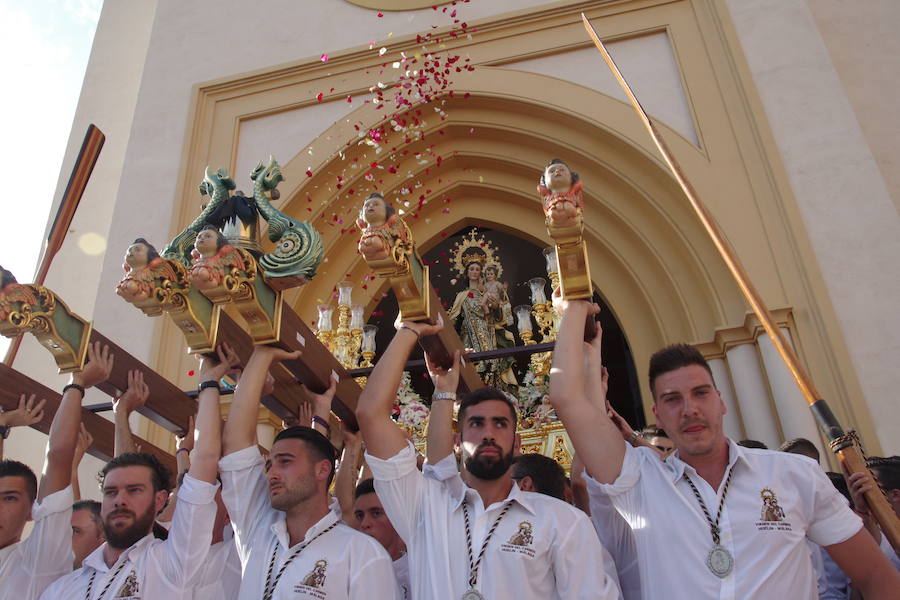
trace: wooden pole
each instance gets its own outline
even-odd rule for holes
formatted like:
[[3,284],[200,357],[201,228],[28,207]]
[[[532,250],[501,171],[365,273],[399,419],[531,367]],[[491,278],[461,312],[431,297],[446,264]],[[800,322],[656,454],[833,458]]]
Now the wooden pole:
[[[867,470],[864,460],[854,442],[852,435],[845,434],[836,418],[815,388],[811,378],[788,343],[713,215],[702,202],[647,114],[643,109],[627,82],[584,14],[581,14],[584,26],[659,150],[669,169],[677,181],[736,281],[741,291],[760,321],[793,376],[810,407],[820,427],[828,438],[835,453],[848,473],[863,472]],[[866,493],[866,499],[872,511],[896,552],[900,552],[900,522],[882,492],[877,489]]]
[[[61,201],[40,260],[36,276],[33,283],[37,285],[43,285],[53,260],[63,243],[105,140],[105,136],[95,125],[90,124],[86,133],[72,172]],[[11,341],[4,362],[8,366],[12,366],[23,337],[19,335]]]

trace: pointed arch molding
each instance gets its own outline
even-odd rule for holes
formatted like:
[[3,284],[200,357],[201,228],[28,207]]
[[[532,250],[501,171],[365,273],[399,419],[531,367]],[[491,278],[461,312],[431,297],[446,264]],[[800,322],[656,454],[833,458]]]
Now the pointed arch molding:
[[[445,99],[446,121],[428,113],[425,140],[401,146],[410,151],[394,176],[382,170],[382,192],[392,201],[408,181],[421,184],[413,196],[428,190],[429,202],[409,224],[423,252],[441,240],[441,234],[472,224],[505,230],[542,245],[549,244],[535,187],[542,167],[552,157],[564,158],[586,181],[586,233],[595,287],[606,297],[628,337],[642,382],[649,354],[672,341],[713,342],[716,330],[743,324],[747,307],[726,268],[628,105],[576,83],[505,67],[518,60],[587,47],[579,15],[583,10],[607,39],[619,39],[659,30],[669,35],[701,144],[696,146],[663,124],[664,135],[697,189],[719,221],[770,307],[793,307],[799,351],[838,413],[867,428],[866,416],[855,413],[849,397],[860,394],[837,326],[804,231],[726,12],[715,0],[642,0],[611,2],[598,0],[525,10],[480,21],[478,37],[452,41],[450,50],[470,57],[478,69],[455,79],[455,97]],[[170,228],[176,233],[194,218],[198,204],[196,188],[206,166],[235,168],[242,122],[317,105],[316,93],[329,90],[323,102],[344,102],[347,96],[364,96],[382,64],[365,46],[332,53],[326,67],[317,57],[195,86],[179,188],[183,200]],[[285,176],[281,209],[297,218],[313,220],[325,239],[327,262],[313,281],[287,298],[306,321],[313,320],[317,301],[330,297],[332,286],[348,274],[359,281],[368,271],[356,251],[356,238],[324,223],[337,213],[349,228],[357,204],[372,185],[361,179],[366,170],[346,168],[356,158],[363,165],[380,158],[367,146],[357,144],[357,125],[364,130],[379,123],[385,114],[366,103],[316,134],[308,147],[299,142],[293,157],[279,156]],[[418,49],[413,36],[394,40],[390,51],[412,54]],[[419,164],[412,154],[431,146],[443,165]],[[386,288],[370,284],[365,300],[373,302]],[[342,191],[334,188],[337,173],[346,177]],[[247,173],[234,173],[239,186],[246,185]],[[605,68],[599,58],[586,68]]]

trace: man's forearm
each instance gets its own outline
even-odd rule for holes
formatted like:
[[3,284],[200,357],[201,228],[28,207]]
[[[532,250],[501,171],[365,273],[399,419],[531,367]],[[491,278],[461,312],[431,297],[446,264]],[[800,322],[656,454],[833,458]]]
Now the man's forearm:
[[196,479],[211,483],[215,481],[218,470],[218,463],[221,453],[221,420],[219,414],[219,391],[215,388],[204,388],[198,396],[198,411],[196,419],[196,428],[198,433],[193,452],[194,456],[189,467],[189,474]]
[[361,447],[359,443],[349,443],[345,443],[340,463],[335,479],[334,492],[347,522],[351,524],[350,517],[354,501],[355,488],[359,471],[359,460],[361,452]]
[[418,338],[417,332],[403,326],[395,334],[388,347],[374,368],[359,399],[357,410],[357,417],[369,453],[380,458],[387,458],[394,455],[402,448],[405,441],[402,433],[391,420],[391,411],[401,379],[405,363]]
[[239,382],[236,388],[224,431],[222,442],[222,452],[226,455],[248,447],[254,444],[257,418],[261,393],[266,380],[266,376],[273,359],[271,354],[261,347],[257,346],[243,371]]
[[78,430],[81,420],[81,403],[83,395],[78,389],[68,388],[64,393],[54,417],[50,428],[45,471],[41,481],[38,499],[41,500],[45,497],[70,485],[72,464],[78,437]]
[[123,410],[114,412],[114,451],[116,456],[126,453],[131,453],[135,451],[135,447],[129,421],[130,412]]
[[429,415],[426,436],[426,458],[429,464],[435,464],[453,452],[453,435],[452,424],[455,399],[450,398],[444,399],[433,398]]

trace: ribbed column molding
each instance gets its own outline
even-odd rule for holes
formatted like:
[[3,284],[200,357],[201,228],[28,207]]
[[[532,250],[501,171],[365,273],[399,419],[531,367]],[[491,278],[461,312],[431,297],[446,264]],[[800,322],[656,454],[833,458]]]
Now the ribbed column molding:
[[[786,440],[801,437],[812,441],[819,450],[821,457],[826,457],[825,447],[821,440],[817,426],[804,397],[768,334],[762,334],[758,337],[757,342],[784,436]],[[781,327],[781,332],[789,344],[794,345],[789,330]]]
[[778,426],[777,417],[773,409],[766,380],[758,358],[755,344],[749,343],[734,346],[726,350],[726,356],[736,397],[747,438],[763,442],[771,449],[777,448],[781,443],[781,436]]
[[711,369],[715,383],[727,410],[723,420],[723,428],[725,435],[734,440],[738,441],[746,437],[742,421],[740,408],[737,403],[728,366],[723,358],[714,358],[707,361]]

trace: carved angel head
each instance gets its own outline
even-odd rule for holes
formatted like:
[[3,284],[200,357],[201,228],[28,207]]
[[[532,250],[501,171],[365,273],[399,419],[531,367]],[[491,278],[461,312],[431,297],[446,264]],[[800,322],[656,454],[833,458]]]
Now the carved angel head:
[[153,245],[143,238],[137,238],[129,247],[126,252],[124,267],[126,271],[137,270],[145,267],[153,260],[159,257],[159,254]]
[[212,225],[208,225],[201,230],[196,239],[194,245],[197,252],[204,258],[210,258],[216,255],[223,246],[227,244],[227,240],[223,234],[216,228]]
[[579,180],[579,175],[575,172],[570,170],[567,164],[559,158],[553,158],[545,169],[540,180],[540,186],[546,188],[552,193],[564,193],[569,191]]
[[377,193],[372,193],[366,199],[359,212],[359,220],[369,227],[376,227],[385,224],[390,217],[394,214],[395,210],[391,205],[387,203],[382,195]]

